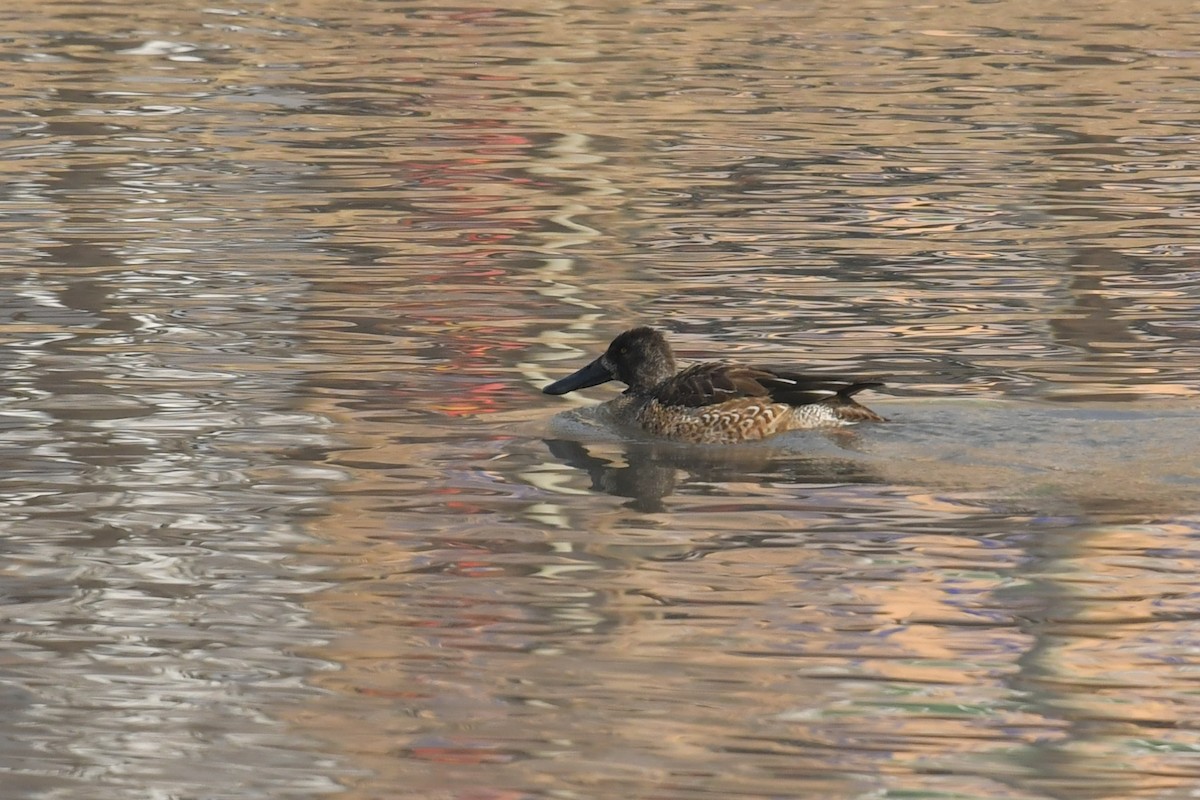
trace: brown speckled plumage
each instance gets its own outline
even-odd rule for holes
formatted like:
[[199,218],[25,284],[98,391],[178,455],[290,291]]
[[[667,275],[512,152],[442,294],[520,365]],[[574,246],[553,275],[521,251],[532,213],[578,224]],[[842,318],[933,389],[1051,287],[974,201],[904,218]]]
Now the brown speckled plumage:
[[881,383],[823,376],[807,376],[788,371],[717,362],[700,363],[676,373],[673,353],[661,333],[645,326],[624,332],[614,340],[604,354],[575,373],[543,388],[544,393],[561,394],[616,379],[630,387],[607,406],[615,420],[666,438],[690,442],[724,444],[758,440],[784,431],[840,426],[861,421],[883,422],[883,418],[854,400],[852,396],[863,389],[880,387]]

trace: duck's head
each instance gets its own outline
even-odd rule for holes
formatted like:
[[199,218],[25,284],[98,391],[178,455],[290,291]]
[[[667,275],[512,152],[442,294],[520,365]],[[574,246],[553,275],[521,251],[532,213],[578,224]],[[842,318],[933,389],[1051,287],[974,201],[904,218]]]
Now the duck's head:
[[648,390],[675,374],[676,367],[671,348],[661,333],[649,327],[638,327],[622,333],[612,341],[604,354],[574,373],[543,388],[543,393],[558,395],[616,380],[626,384],[635,392]]

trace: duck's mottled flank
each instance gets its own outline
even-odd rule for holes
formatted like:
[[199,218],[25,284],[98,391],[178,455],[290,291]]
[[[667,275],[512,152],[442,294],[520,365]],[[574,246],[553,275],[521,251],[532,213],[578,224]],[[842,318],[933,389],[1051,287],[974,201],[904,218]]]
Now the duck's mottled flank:
[[862,421],[884,422],[884,418],[852,399],[858,391],[883,386],[879,382],[821,376],[806,376],[795,372],[719,362],[700,363],[676,373],[673,352],[660,332],[643,326],[624,332],[614,340],[604,354],[578,371],[543,388],[546,394],[562,394],[617,379],[630,387],[607,405],[610,413],[619,422],[665,438],[698,443],[725,444],[759,440],[789,430],[835,427]]

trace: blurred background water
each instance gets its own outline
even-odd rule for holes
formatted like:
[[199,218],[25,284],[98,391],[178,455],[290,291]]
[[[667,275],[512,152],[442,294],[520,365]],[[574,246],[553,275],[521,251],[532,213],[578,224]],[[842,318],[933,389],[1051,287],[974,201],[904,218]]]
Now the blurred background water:
[[[1186,798],[1200,793],[1200,480],[1196,398],[1200,383],[1200,203],[1200,9],[1176,0],[997,2],[515,3],[498,6],[365,0],[219,4],[48,1],[1,10],[0,364],[6,384],[0,407],[0,677],[3,798],[674,798]],[[629,441],[597,426],[586,408],[613,388],[549,399],[537,389],[588,361],[623,327],[661,325],[685,358],[725,357],[888,378],[890,389],[867,400],[894,422],[722,451]]]

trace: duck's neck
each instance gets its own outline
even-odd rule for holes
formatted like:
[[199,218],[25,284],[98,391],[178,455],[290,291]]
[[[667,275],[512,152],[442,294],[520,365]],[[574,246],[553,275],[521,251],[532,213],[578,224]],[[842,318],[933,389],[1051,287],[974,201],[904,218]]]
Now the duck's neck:
[[626,394],[642,396],[648,396],[662,383],[675,375],[676,367],[673,357],[669,354],[663,354],[647,362],[638,371],[633,382],[629,384]]

